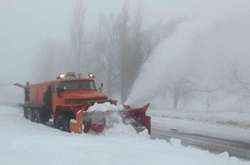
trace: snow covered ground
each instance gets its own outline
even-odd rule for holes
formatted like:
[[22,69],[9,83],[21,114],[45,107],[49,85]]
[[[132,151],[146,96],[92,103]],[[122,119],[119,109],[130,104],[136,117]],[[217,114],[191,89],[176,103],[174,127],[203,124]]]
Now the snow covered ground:
[[199,111],[176,111],[152,110],[151,115],[158,117],[168,118],[183,119],[197,121],[209,123],[219,124],[224,125],[243,128],[250,129],[250,119],[249,121],[250,116],[250,112],[242,111],[244,112],[226,111],[208,111],[203,112]]
[[190,111],[186,112],[185,111],[177,112],[171,111],[155,110],[151,110],[150,113],[153,119],[153,124],[155,127],[163,129],[163,130],[176,129],[181,132],[191,133],[210,136],[232,140],[245,142],[250,143],[250,113],[248,112],[239,112],[221,111],[215,112],[211,111],[211,112]]
[[88,164],[103,165],[107,164],[132,165],[136,165],[140,164],[147,165],[169,164],[174,165],[225,165],[248,165],[249,163],[234,158],[230,158],[227,154],[215,155],[205,151],[201,151],[190,147],[185,147],[181,146],[178,140],[174,140],[170,143],[160,140],[151,140],[148,135],[144,134],[138,135],[130,128],[121,125],[101,135],[80,135],[65,133],[60,131],[43,125],[32,123],[22,118],[22,111],[18,108],[0,106],[0,160],[1,164],[20,165],[42,165],[46,164],[75,165]]

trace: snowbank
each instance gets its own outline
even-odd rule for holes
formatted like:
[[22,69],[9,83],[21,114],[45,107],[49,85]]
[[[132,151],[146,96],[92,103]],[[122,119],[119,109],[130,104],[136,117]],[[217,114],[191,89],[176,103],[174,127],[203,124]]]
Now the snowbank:
[[183,110],[177,109],[179,110],[168,110],[170,111],[162,110],[151,110],[149,114],[155,117],[162,118],[178,119],[183,120],[196,121],[206,123],[222,125],[238,128],[250,129],[250,119],[249,121],[250,116],[250,112],[230,111],[191,111]]
[[112,111],[116,111],[123,110],[123,105],[115,105],[108,102],[100,104],[96,103],[88,109],[88,112],[99,112],[97,111],[101,112]]
[[[146,135],[133,134],[127,129],[128,133],[122,134],[116,134],[115,131],[111,134],[99,135],[89,135],[83,134],[81,135],[65,133],[55,129],[43,125],[32,123],[24,119],[23,119],[21,110],[17,108],[3,107],[0,107],[0,160],[1,164],[22,165],[42,165],[46,164],[75,165],[87,164],[102,165],[108,165],[112,164],[123,165],[136,165],[140,164],[147,165],[163,165],[167,164],[176,165],[225,165],[246,165],[250,162],[244,162],[234,158],[229,158],[228,154],[217,155],[211,154],[205,151],[201,151],[193,148],[181,146],[178,141],[174,140],[170,143],[160,140],[152,140]],[[117,129],[121,128],[119,125]]]
[[195,118],[189,118],[186,116],[181,115],[179,116],[161,116],[153,115],[152,118],[152,122],[153,128],[161,129],[162,131],[166,130],[168,131],[174,129],[179,131],[180,132],[195,134],[214,137],[219,138],[235,141],[240,141],[248,143],[250,143],[250,131],[249,127],[248,129],[235,125],[235,123],[229,120],[228,122],[223,123],[223,121],[217,121],[213,122],[213,121],[209,119],[209,121],[202,121],[202,117],[201,119]]

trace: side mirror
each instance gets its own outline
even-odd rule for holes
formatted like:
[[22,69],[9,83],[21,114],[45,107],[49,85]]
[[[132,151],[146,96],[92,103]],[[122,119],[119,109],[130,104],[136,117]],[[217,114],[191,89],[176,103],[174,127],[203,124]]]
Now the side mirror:
[[102,93],[103,89],[103,85],[104,87],[103,83],[101,83],[99,88],[99,92],[100,90]]

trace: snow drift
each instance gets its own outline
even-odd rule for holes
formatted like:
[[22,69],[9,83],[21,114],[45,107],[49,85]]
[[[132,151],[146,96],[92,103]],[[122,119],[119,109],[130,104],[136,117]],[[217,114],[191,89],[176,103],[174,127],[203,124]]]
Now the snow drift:
[[88,109],[88,112],[100,112],[115,111],[119,111],[123,110],[123,105],[114,105],[108,102],[104,103],[102,103],[100,104],[96,103]]
[[141,135],[133,134],[132,132],[123,134],[113,132],[112,134],[100,135],[80,135],[65,133],[55,129],[46,126],[33,123],[24,119],[22,115],[21,109],[2,106],[0,108],[0,146],[0,160],[2,164],[21,165],[23,164],[28,165],[60,164],[65,165],[93,164],[98,165],[114,164],[125,165],[136,165],[140,164],[149,165],[155,164],[156,165],[165,164],[180,165],[184,164],[189,165],[201,164],[204,165],[208,164],[219,165],[225,164],[230,165],[246,165],[250,163],[244,162],[234,158],[229,158],[228,154],[216,155],[211,154],[205,151],[201,151],[188,147],[181,146],[179,140],[172,140],[170,144],[161,140],[152,140],[146,135]]

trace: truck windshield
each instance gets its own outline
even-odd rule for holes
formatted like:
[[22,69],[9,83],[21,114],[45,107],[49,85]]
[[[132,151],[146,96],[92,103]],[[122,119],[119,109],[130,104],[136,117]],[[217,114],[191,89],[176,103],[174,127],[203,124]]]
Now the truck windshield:
[[96,86],[94,81],[92,80],[86,80],[82,81],[65,81],[59,84],[59,88],[60,88],[64,90],[76,90],[83,89],[96,90]]

